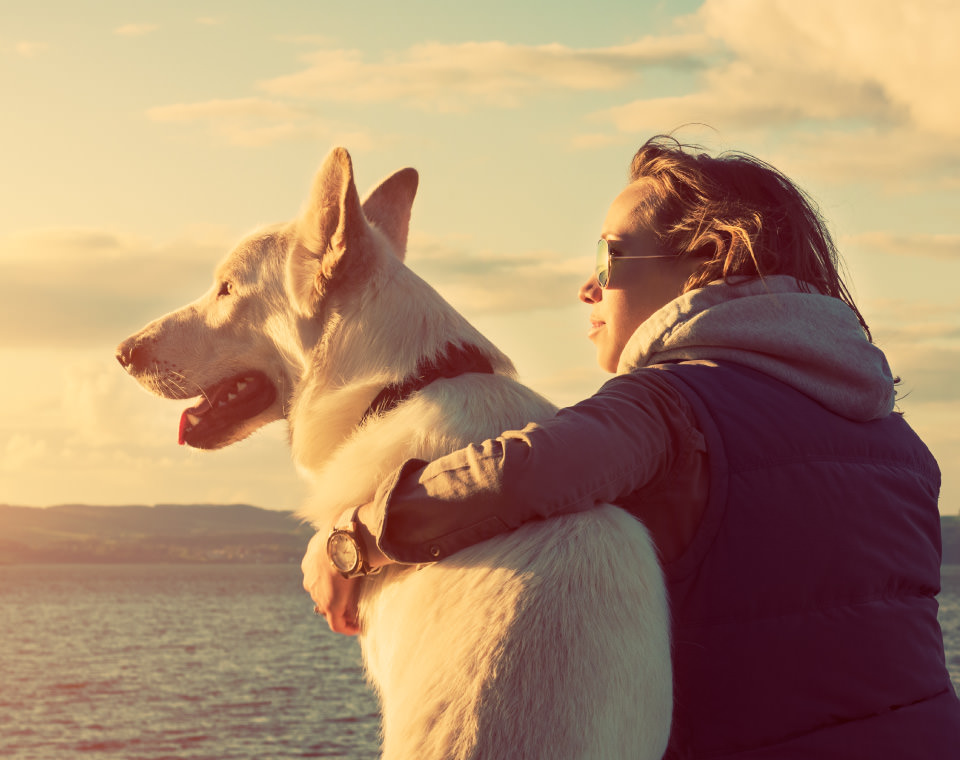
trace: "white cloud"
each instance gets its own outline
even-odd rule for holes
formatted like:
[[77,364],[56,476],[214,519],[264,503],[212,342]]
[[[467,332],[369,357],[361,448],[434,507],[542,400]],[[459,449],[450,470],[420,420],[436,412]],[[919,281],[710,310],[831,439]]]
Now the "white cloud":
[[[569,143],[570,147],[577,150],[593,150],[623,143],[627,141],[623,136],[607,133],[583,133],[573,136]],[[632,136],[629,139],[632,145],[633,138]]]
[[305,109],[268,99],[251,97],[232,99],[216,99],[204,102],[167,105],[149,108],[146,115],[154,121],[189,124],[195,123],[204,124],[212,134],[234,145],[245,147],[261,147],[281,142],[300,141],[315,143],[338,142],[351,145],[355,150],[372,149],[375,144],[383,146],[386,138],[373,139],[367,131],[347,128],[321,118]]
[[[0,368],[21,387],[0,399],[0,502],[41,506],[60,503],[194,503],[216,501],[234,492],[232,500],[282,508],[295,508],[306,492],[290,461],[285,425],[271,424],[246,441],[214,454],[177,446],[177,425],[184,402],[167,401],[148,394],[122,371],[109,350],[79,351],[67,348],[55,353],[5,351],[0,347]],[[29,354],[31,377],[23,378],[24,353]],[[42,401],[35,396],[37,385],[44,389]]]
[[873,251],[879,251],[905,257],[917,257],[960,262],[960,234],[927,234],[923,233],[905,234],[895,234],[887,232],[871,232],[848,236],[843,239],[844,246],[854,246]]
[[114,29],[114,34],[119,36],[130,37],[138,37],[147,35],[159,29],[158,24],[142,23],[131,23],[120,26]]
[[955,30],[960,24],[960,6],[946,0],[919,0],[915,2],[878,4],[869,0],[791,2],[787,0],[708,0],[698,12],[704,31],[714,36],[732,56],[732,61],[709,71],[704,94],[736,100],[744,113],[764,112],[764,103],[771,113],[796,111],[801,118],[820,120],[861,119],[871,123],[910,124],[919,131],[946,136],[959,136],[954,99],[945,97],[942,83],[960,78],[960,52],[955,44]]
[[884,347],[894,375],[901,378],[901,383],[898,387],[898,396],[909,395],[922,402],[947,401],[960,401],[960,389],[957,382],[957,368],[960,364],[960,350],[948,350],[926,344],[912,344],[890,341],[884,333],[877,335],[878,343]]
[[[806,156],[830,156],[821,168],[834,178],[892,178],[906,169],[931,169],[946,157],[960,155],[960,125],[955,98],[944,83],[960,81],[960,48],[955,43],[955,30],[960,27],[960,6],[948,0],[919,0],[915,2],[878,4],[869,0],[811,0],[801,3],[790,0],[707,0],[696,13],[684,20],[685,27],[711,37],[714,47],[702,56],[703,70],[690,92],[640,99],[596,112],[590,120],[611,125],[622,133],[663,131],[688,122],[708,122],[725,133],[762,134],[772,127],[794,132],[784,152],[792,152],[795,140]],[[941,176],[955,176],[957,159],[941,169]]]
[[589,91],[617,90],[635,79],[646,65],[663,64],[693,66],[707,40],[700,34],[661,38],[645,38],[634,43],[607,48],[579,49],[556,44],[534,46],[492,41],[451,44],[423,43],[399,52],[386,53],[380,61],[368,61],[360,51],[331,49],[316,51],[302,56],[308,67],[302,71],[260,82],[260,87],[270,94],[301,99],[362,103],[399,102],[414,107],[438,111],[467,111],[481,106],[512,107],[522,104],[526,97],[552,90]]
[[23,57],[35,57],[49,49],[49,45],[43,42],[27,41],[20,41],[14,47],[15,52]]
[[47,452],[47,445],[44,440],[35,438],[25,433],[15,433],[8,439],[3,451],[3,456],[0,460],[0,471],[18,473],[34,463],[43,459]]
[[0,280],[0,347],[114,345],[129,332],[161,314],[199,296],[211,281],[214,264],[229,250],[232,240],[207,233],[191,238],[158,243],[106,231],[57,229],[31,232],[0,239],[4,275]]
[[[914,342],[918,336],[924,335],[930,339],[945,337],[960,337],[960,304],[954,303],[948,304],[909,300],[902,298],[883,298],[874,300],[872,307],[886,324],[885,332],[895,335],[908,342]],[[931,329],[934,324],[942,326],[937,329]]]
[[325,46],[330,45],[333,40],[330,36],[317,34],[290,34],[288,35],[276,35],[273,39],[279,42],[291,44],[302,45]]
[[875,343],[886,353],[894,374],[903,378],[897,393],[908,396],[914,402],[960,401],[960,385],[957,381],[957,372],[960,367],[960,304],[929,303],[901,298],[885,298],[872,302],[869,309]]
[[538,309],[553,309],[571,304],[579,286],[589,272],[589,263],[561,258],[558,254],[548,251],[530,251],[508,255],[471,251],[460,242],[440,239],[415,234],[411,240],[406,261],[408,266],[432,285],[457,309],[470,315],[496,313],[525,312]]
[[892,128],[872,125],[867,125],[854,129],[827,128],[809,129],[798,128],[790,134],[786,143],[771,160],[788,173],[799,171],[833,181],[881,182],[887,190],[900,194],[955,190],[960,186],[957,177],[960,172],[960,134],[952,138],[941,138],[921,133],[908,124]]
[[89,362],[65,368],[61,402],[61,424],[69,432],[66,442],[69,446],[85,448],[111,446],[138,439],[137,444],[142,444],[153,426],[133,393],[125,393],[128,389],[121,385],[130,381],[116,364],[106,355],[101,363]]
[[216,99],[204,102],[188,104],[176,104],[151,108],[147,113],[148,117],[155,121],[178,122],[190,122],[211,120],[253,120],[260,119],[283,120],[304,119],[305,113],[299,109],[277,102],[252,97],[233,99]]
[[[96,228],[50,228],[25,229],[0,237],[0,262],[14,270],[24,266],[49,279],[53,272],[52,267],[90,262],[94,267],[99,262],[134,257],[150,258],[158,253],[158,245],[137,236]],[[202,239],[211,244],[219,244],[224,241],[221,232],[221,238],[216,240],[209,235]]]
[[[615,91],[637,80],[644,67],[662,65],[683,68],[696,67],[709,41],[703,34],[680,34],[660,38],[648,37],[632,43],[605,48],[579,49],[558,44],[526,45],[493,41],[446,44],[432,42],[385,54],[378,60],[369,60],[361,51],[331,48],[312,51],[302,57],[308,66],[301,71],[259,82],[257,86],[270,97],[248,97],[159,106],[147,110],[148,118],[160,122],[205,124],[212,134],[235,145],[255,147],[293,140],[346,142],[356,149],[382,146],[391,136],[379,134],[375,141],[367,129],[347,128],[323,118],[303,104],[315,102],[314,108],[328,108],[331,103],[375,104],[390,103],[437,112],[470,111],[485,107],[518,107],[533,98],[551,92]],[[314,35],[297,35],[276,38],[291,44],[327,45],[327,38]],[[611,142],[609,137],[585,138],[581,147]]]

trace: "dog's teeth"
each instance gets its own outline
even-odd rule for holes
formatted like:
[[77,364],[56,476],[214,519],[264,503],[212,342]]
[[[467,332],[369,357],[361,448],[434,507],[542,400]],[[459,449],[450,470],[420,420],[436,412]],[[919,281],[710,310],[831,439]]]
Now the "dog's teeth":
[[200,422],[200,418],[197,416],[189,413],[186,415],[187,419],[191,425],[195,426]]
[[232,393],[228,393],[227,399],[228,401],[232,401],[236,399],[237,395]]
[[240,381],[242,382],[238,382],[236,387],[238,392],[244,390],[247,384],[246,382]]

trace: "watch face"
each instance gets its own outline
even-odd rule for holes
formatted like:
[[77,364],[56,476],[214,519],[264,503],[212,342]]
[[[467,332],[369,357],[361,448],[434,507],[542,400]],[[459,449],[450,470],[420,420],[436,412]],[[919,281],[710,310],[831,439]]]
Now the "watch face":
[[359,554],[357,545],[351,536],[345,533],[333,533],[328,540],[328,554],[331,561],[337,570],[346,573],[353,572],[359,564]]

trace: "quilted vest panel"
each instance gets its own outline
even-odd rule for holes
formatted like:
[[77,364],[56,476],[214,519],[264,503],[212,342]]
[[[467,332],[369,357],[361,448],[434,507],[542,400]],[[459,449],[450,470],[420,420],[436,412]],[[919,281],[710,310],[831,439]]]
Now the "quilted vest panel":
[[898,413],[872,422],[852,422],[828,411],[814,400],[772,378],[739,365],[664,364],[641,371],[663,371],[693,405],[707,442],[711,482],[708,507],[694,540],[683,556],[665,567],[674,625],[675,718],[668,758],[924,758],[960,758],[960,708],[946,668],[937,611],[941,546],[938,508],[939,468],[929,451]]

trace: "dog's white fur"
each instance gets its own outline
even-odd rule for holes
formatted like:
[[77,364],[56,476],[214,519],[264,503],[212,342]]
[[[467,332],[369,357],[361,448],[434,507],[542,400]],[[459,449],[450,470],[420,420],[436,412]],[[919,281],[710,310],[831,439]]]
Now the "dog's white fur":
[[[411,168],[390,176],[360,204],[347,151],[335,149],[320,169],[305,209],[293,223],[268,228],[246,239],[220,264],[213,289],[196,302],[154,322],[120,346],[121,359],[136,379],[158,394],[175,399],[195,396],[224,378],[253,369],[264,371],[278,390],[275,402],[251,419],[241,421],[208,447],[227,445],[281,416],[289,420],[294,459],[316,486],[302,514],[324,531],[344,509],[369,501],[384,478],[409,457],[428,459],[553,414],[551,404],[516,381],[510,361],[402,263],[417,175]],[[660,758],[667,744],[672,703],[668,613],[660,568],[646,529],[621,509],[610,507],[533,523],[422,568],[395,565],[363,581],[360,640],[368,674],[382,701],[385,758],[409,760],[464,758],[569,760],[575,758]],[[449,343],[479,347],[497,374],[469,374],[432,383],[386,414],[358,423],[380,388],[409,376],[422,358],[436,358]]]

